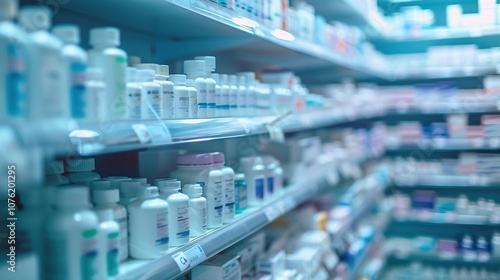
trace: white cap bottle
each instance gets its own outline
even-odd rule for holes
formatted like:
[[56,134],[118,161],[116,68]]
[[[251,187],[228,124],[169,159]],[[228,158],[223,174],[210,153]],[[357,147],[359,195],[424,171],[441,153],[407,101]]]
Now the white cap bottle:
[[[174,75],[170,75],[170,79],[174,84],[174,115],[176,119],[184,119],[188,118],[192,115],[196,116],[198,107],[193,105],[193,109],[191,106],[192,101],[189,97],[189,91],[186,85],[186,75],[180,74],[176,74]],[[197,101],[196,100],[192,102],[197,105]]]
[[218,105],[221,117],[228,117],[229,115],[229,111],[230,107],[229,100],[230,88],[227,74],[221,74],[220,77],[220,102]]
[[211,77],[215,82],[216,83],[215,88],[215,117],[222,117],[221,97],[221,96],[220,75],[217,73],[213,73],[212,72]]
[[229,111],[229,115],[232,117],[237,117],[239,112],[238,105],[238,95],[237,76],[235,75],[229,75],[228,85],[230,86],[229,97],[229,107],[230,105]]
[[66,175],[72,184],[85,184],[86,186],[90,186],[90,182],[92,181],[101,179],[100,175],[92,171],[95,170],[95,163],[94,158],[81,158],[79,159],[67,159],[65,162],[65,167]]
[[[126,208],[122,205],[118,204],[120,198],[118,189],[105,189],[104,186],[111,187],[110,182],[102,180],[100,181],[92,181],[92,202],[94,203],[94,207],[95,211],[110,210],[112,215],[112,219],[119,225],[120,235],[119,243],[120,253],[120,261],[126,260],[128,256],[128,230],[127,213]],[[103,187],[96,188],[98,185]]]
[[111,209],[100,209],[96,211],[99,221],[99,250],[98,254],[99,266],[104,268],[100,270],[100,278],[105,279],[119,275],[120,249],[120,236],[121,234],[119,224],[113,220],[113,213]]
[[134,120],[142,119],[143,102],[142,99],[142,88],[140,84],[136,82],[137,80],[137,69],[133,67],[127,67],[126,72],[127,87],[126,91],[127,109],[127,118]]
[[86,52],[82,48],[77,45],[80,43],[80,29],[75,25],[66,24],[64,25],[58,25],[53,28],[52,33],[62,41],[64,45],[62,49],[62,54],[64,61],[64,67],[66,67],[64,79],[65,86],[64,90],[64,94],[68,95],[69,102],[67,105],[70,109],[70,114],[73,119],[87,119],[90,117],[86,108],[87,97],[86,96],[86,71],[88,60]]
[[129,244],[129,252],[131,257],[139,259],[152,259],[160,257],[167,253],[169,246],[168,213],[168,203],[159,198],[158,188],[154,186],[142,186],[139,190],[139,197],[127,206],[129,217],[129,231],[130,235]]
[[26,44],[27,58],[27,114],[30,120],[34,122],[42,121],[46,119],[64,119],[69,118],[69,97],[66,93],[63,80],[65,69],[61,50],[63,46],[62,42],[57,38],[48,32],[51,25],[51,13],[48,8],[41,6],[26,6],[21,9],[19,16],[19,20],[21,25],[29,34]]
[[247,116],[247,98],[248,92],[247,94],[246,80],[245,76],[237,76],[237,83],[238,87],[237,98],[237,115],[241,117],[242,116]]
[[104,76],[104,80],[107,87],[106,106],[106,117],[113,119],[125,119],[127,114],[126,101],[126,78],[127,56],[126,52],[118,48],[120,44],[120,33],[117,28],[109,27],[94,28],[90,32],[90,43],[93,48],[88,52],[89,56],[89,66],[102,69]]
[[81,275],[85,275],[92,279],[97,279],[100,274],[100,267],[97,259],[98,255],[98,231],[99,223],[96,214],[88,209],[89,205],[89,196],[88,187],[78,186],[67,186],[69,187],[58,188],[53,191],[53,197],[52,202],[54,210],[47,218],[45,222],[43,235],[44,243],[44,251],[49,255],[45,255],[43,268],[44,272],[43,275],[48,279],[80,279]]
[[86,107],[85,105],[86,115],[88,120],[101,120],[105,118],[106,112],[105,113],[106,108],[105,99],[107,94],[106,89],[106,84],[104,83],[102,70],[99,68],[93,68],[91,67],[87,68],[86,97]]
[[[17,15],[18,9],[18,0],[0,0],[0,62],[0,85],[4,85],[0,87],[0,122],[23,118],[26,113],[25,95],[26,95],[25,89],[26,63],[25,58],[22,54],[22,50],[26,41],[26,34],[18,25],[13,22]],[[11,63],[6,63],[8,61]]]
[[203,191],[202,187],[198,184],[186,184],[182,189],[183,193],[189,196],[189,211],[190,231],[190,235],[193,237],[199,236],[205,234],[207,229],[207,216],[206,212],[207,204],[206,198],[202,197]]
[[255,116],[255,109],[256,89],[255,84],[256,86],[256,80],[255,73],[253,72],[242,72],[237,74],[239,75],[237,76],[241,76],[245,77],[246,87],[247,87],[245,103],[246,103],[246,107],[245,114],[248,116]]
[[174,85],[172,81],[168,81],[169,75],[169,65],[159,65],[156,77],[156,81],[161,85],[162,91],[163,111],[163,115],[165,119],[174,119]]
[[138,195],[139,195],[138,192],[141,186],[141,183],[137,181],[125,180],[127,181],[121,181],[120,184],[120,204],[126,207],[128,204],[137,199]]
[[167,201],[169,209],[168,218],[170,246],[180,246],[189,242],[190,233],[189,210],[189,197],[186,195],[180,192],[180,181],[176,180],[175,181],[169,180],[163,180],[158,182],[158,187],[160,191],[160,197],[166,201]]
[[263,162],[265,166],[266,186],[265,195],[273,196],[273,195],[281,193],[283,189],[283,170],[280,165],[279,161],[275,158],[271,156],[263,156]]
[[253,206],[260,204],[265,198],[265,191],[266,187],[265,182],[265,167],[261,157],[244,157],[240,159],[240,171],[245,174],[247,182],[247,186],[248,198],[247,196],[248,205]]
[[214,162],[213,167],[215,169],[220,170],[223,176],[223,208],[222,219],[223,223],[230,223],[234,219],[235,213],[235,193],[234,176],[235,174],[233,169],[224,165],[225,161],[224,153],[216,152],[211,154]]
[[216,116],[216,103],[215,99],[217,82],[213,79],[211,74],[216,70],[216,58],[213,56],[199,56],[194,59],[204,61],[205,68],[204,69],[204,76],[206,84],[207,90],[207,117],[212,118]]
[[184,62],[184,72],[186,75],[187,79],[193,79],[195,82],[195,87],[198,91],[197,101],[198,103],[198,107],[197,118],[207,118],[207,84],[204,78],[205,66],[205,62],[198,60],[188,60]]
[[129,181],[132,180],[128,177],[124,176],[110,176],[102,178],[102,180],[106,180],[111,182],[111,188],[116,189],[120,189],[121,183],[121,182],[125,181]]
[[55,186],[61,185],[70,184],[69,180],[66,176],[62,175],[64,172],[64,163],[61,161],[51,161],[49,164],[45,165],[45,183],[46,185]]
[[195,86],[195,81],[191,79],[186,79],[186,87],[188,88],[189,102],[189,118],[196,118],[197,116],[198,106],[197,102],[198,98],[198,91]]
[[161,87],[158,83],[154,82],[155,76],[155,71],[147,69],[139,69],[136,73],[136,78],[138,83],[140,83],[142,92],[142,115],[143,119],[156,119],[161,120],[163,117],[163,104],[162,100]]

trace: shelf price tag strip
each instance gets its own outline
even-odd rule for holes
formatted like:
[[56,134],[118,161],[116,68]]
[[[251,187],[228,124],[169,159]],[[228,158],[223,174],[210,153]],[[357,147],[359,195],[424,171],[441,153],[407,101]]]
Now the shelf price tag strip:
[[191,267],[193,267],[199,264],[205,260],[206,260],[206,255],[201,246],[197,245],[183,252],[182,251],[172,255],[172,257],[177,264],[181,272],[185,271],[186,270]]
[[171,134],[168,128],[164,125],[156,125],[152,124],[148,125],[142,124],[133,124],[132,128],[136,134],[141,144],[154,143],[171,143],[172,139]]
[[285,206],[283,202],[284,201],[277,201],[276,203],[268,207],[265,212],[265,215],[268,221],[269,222],[273,221],[284,214],[285,210]]

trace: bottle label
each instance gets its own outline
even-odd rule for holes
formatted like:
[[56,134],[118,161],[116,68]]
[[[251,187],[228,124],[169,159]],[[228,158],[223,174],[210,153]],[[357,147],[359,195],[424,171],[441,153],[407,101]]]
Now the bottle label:
[[69,100],[68,96],[63,96],[65,92],[64,91],[61,82],[63,78],[62,73],[63,68],[61,66],[63,62],[59,53],[54,51],[49,53],[47,52],[41,59],[41,65],[45,65],[44,66],[39,73],[39,77],[40,85],[37,90],[39,93],[39,97],[37,98],[40,102],[31,103],[29,110],[33,109],[35,105],[38,109],[38,113],[33,114],[33,118],[44,117],[49,118],[65,116],[68,111],[68,106],[63,100]]
[[117,218],[113,220],[118,223],[120,228],[119,242],[120,252],[120,259],[123,260],[127,258],[128,256],[128,231],[127,220],[126,216],[121,218]]
[[157,246],[161,246],[169,243],[168,228],[168,214],[165,210],[165,212],[157,213],[156,232],[157,230],[155,245]]
[[210,178],[209,187],[207,198],[208,202],[212,202],[209,204],[212,204],[213,214],[212,218],[220,218],[222,217],[223,205],[223,189],[222,180],[213,178]]
[[274,192],[274,177],[272,176],[267,178],[267,190],[269,194],[273,194]]
[[177,216],[178,224],[178,231],[176,235],[178,239],[183,239],[181,238],[189,237],[190,233],[189,220],[189,209],[188,205],[179,205],[177,208],[178,218]]
[[[190,94],[189,101],[189,117],[192,118],[196,118],[198,115],[198,102],[197,95],[195,94],[191,95]],[[193,93],[195,93],[194,90]]]
[[142,115],[142,99],[141,92],[140,88],[128,88],[127,91],[127,97],[128,117],[131,119],[141,119]]
[[225,199],[224,203],[225,208],[224,209],[224,213],[228,215],[233,215],[235,211],[235,194],[234,181],[233,176],[227,176],[231,178],[226,178],[225,181],[224,197]]
[[20,48],[18,47],[18,43],[14,42],[8,42],[7,45],[6,77],[5,81],[6,99],[6,111],[8,116],[12,117],[16,117],[24,115],[25,109],[23,105],[25,98],[25,62],[21,54]]
[[161,92],[157,89],[147,89],[146,92],[146,100],[151,107],[147,106],[147,110],[148,114],[147,113],[148,118],[156,118],[157,114],[161,119],[162,115],[162,101],[160,93]]
[[119,236],[122,234],[118,232],[114,232],[107,235],[108,244],[106,258],[108,276],[114,276],[119,274],[119,249],[120,243]]
[[261,200],[264,198],[264,179],[262,178],[257,178],[259,179],[255,179],[255,195],[256,199]]
[[215,100],[216,98],[215,93],[216,95],[216,93],[215,89],[211,89],[207,90],[207,107],[210,108],[215,108],[216,106]]
[[90,104],[86,104],[86,88],[85,84],[86,80],[86,64],[79,62],[72,62],[69,66],[70,76],[70,80],[69,84],[70,88],[70,100],[71,116],[78,119],[87,117],[87,108]]
[[97,248],[98,248],[97,233],[97,229],[90,229],[86,230],[82,233],[83,241],[81,247],[82,254],[80,260],[80,271],[81,279],[91,280],[98,279]]
[[235,184],[235,207],[237,211],[240,210],[246,209],[247,205],[247,188],[245,184]]
[[189,97],[185,96],[179,96],[175,101],[176,101],[175,106],[175,117],[178,118],[185,118],[189,117],[191,112],[190,113],[189,101],[190,101]]
[[163,90],[163,109],[164,117],[167,118],[174,118],[174,109],[173,111],[174,105],[174,92],[170,90]]

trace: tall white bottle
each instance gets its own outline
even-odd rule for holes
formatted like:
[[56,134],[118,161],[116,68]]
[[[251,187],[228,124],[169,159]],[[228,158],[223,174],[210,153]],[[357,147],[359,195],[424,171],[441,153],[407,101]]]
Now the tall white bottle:
[[54,35],[60,39],[63,43],[65,45],[62,50],[62,53],[66,70],[64,72],[65,94],[69,96],[69,100],[70,116],[75,119],[87,119],[91,116],[88,116],[86,90],[86,71],[88,60],[86,52],[82,48],[77,45],[80,43],[80,29],[75,25],[68,25],[56,25],[52,31]]
[[220,116],[223,117],[227,117],[229,116],[230,106],[229,98],[230,92],[230,87],[228,81],[228,75],[224,74],[220,74],[220,85],[221,91],[220,96],[221,94],[220,101],[220,112],[221,110]]
[[203,191],[202,187],[198,184],[186,184],[182,189],[183,193],[189,196],[189,210],[190,232],[190,236],[193,237],[199,236],[205,234],[207,230],[207,212],[206,214],[207,207],[207,203],[206,198],[202,197]]
[[98,259],[100,267],[100,279],[105,279],[114,277],[119,274],[120,246],[120,228],[117,222],[113,221],[113,213],[111,209],[101,209],[96,211],[99,221],[99,246]]
[[163,97],[162,96],[163,108],[163,117],[166,119],[174,119],[174,85],[172,81],[168,81],[169,75],[169,65],[158,65],[158,71],[156,77],[156,81],[161,85],[162,89],[162,93]]
[[246,87],[247,89],[245,97],[246,103],[246,107],[245,114],[248,116],[255,116],[256,91],[256,80],[255,73],[253,72],[242,72],[237,74],[239,75],[237,76],[241,76],[245,77]]
[[158,188],[154,186],[141,186],[138,199],[130,203],[127,207],[129,218],[129,253],[131,257],[139,259],[154,259],[166,254],[168,250],[169,246],[168,213],[168,206],[167,202],[159,198]]
[[197,102],[198,98],[198,90],[196,89],[196,85],[194,80],[190,79],[186,79],[186,87],[188,88],[189,104],[189,109],[190,115],[189,113],[189,118],[195,118],[197,117],[197,113],[192,113],[198,111],[198,106]]
[[137,80],[136,75],[137,77],[137,69],[133,67],[127,67],[126,71],[127,87],[126,92],[127,114],[127,118],[134,120],[142,119],[143,102],[142,101],[142,88],[140,84],[136,82]]
[[13,21],[17,15],[18,7],[18,0],[4,0],[0,2],[0,86],[0,115],[0,122],[21,118],[25,116],[25,98],[25,94],[26,58],[24,52],[24,45],[26,41],[26,35],[22,29],[16,24]]
[[86,95],[85,107],[87,119],[92,120],[100,120],[104,119],[106,113],[105,108],[106,86],[103,80],[103,74],[101,69],[97,68],[87,68]]
[[69,98],[64,87],[64,73],[66,69],[64,66],[61,50],[63,46],[62,42],[57,38],[48,32],[51,25],[51,13],[48,8],[41,6],[26,6],[21,9],[19,19],[21,26],[29,33],[28,40],[26,44],[27,58],[27,115],[30,120],[35,122],[46,119],[60,119],[69,118]]
[[221,97],[221,96],[220,75],[216,73],[212,73],[211,76],[211,77],[215,82],[216,84],[215,89],[215,117],[222,117]]
[[81,186],[67,186],[69,187],[55,189],[53,193],[53,200],[52,200],[54,211],[47,218],[45,225],[43,234],[44,238],[44,264],[42,265],[45,279],[65,280],[98,279],[100,274],[99,270],[98,255],[98,233],[99,223],[96,214],[88,209],[90,204],[88,199],[89,195],[88,188]]
[[188,60],[184,62],[184,71],[186,75],[187,79],[193,79],[195,82],[195,87],[198,91],[197,101],[198,105],[197,118],[206,118],[207,116],[208,105],[207,94],[207,84],[204,78],[205,66],[205,62],[200,60]]
[[94,28],[90,32],[90,43],[93,48],[88,51],[89,57],[89,66],[94,67],[101,68],[104,74],[104,80],[107,86],[106,109],[107,117],[114,119],[122,119],[126,118],[127,111],[126,104],[126,78],[127,56],[126,52],[118,48],[120,44],[120,33],[117,28],[107,27]]
[[163,106],[161,88],[160,84],[154,82],[155,76],[154,70],[138,69],[136,75],[137,82],[141,84],[142,98],[142,115],[143,119],[163,119]]
[[186,85],[186,75],[180,74],[170,75],[170,79],[174,84],[174,104],[173,102],[174,110],[174,115],[175,119],[187,119],[192,115],[196,115],[197,110],[197,106],[191,106],[192,101],[189,96],[189,91]]
[[207,117],[212,118],[216,116],[216,101],[215,103],[216,88],[217,82],[212,78],[212,74],[216,69],[216,58],[213,56],[199,56],[194,59],[204,61],[205,67],[204,72],[204,76],[206,85],[207,93]]
[[235,75],[229,75],[229,83],[228,83],[230,87],[229,96],[229,104],[230,108],[229,111],[229,115],[232,117],[237,117],[239,112],[238,105],[238,95],[237,76]]
[[230,223],[234,219],[235,213],[235,191],[234,178],[235,174],[233,169],[224,165],[225,161],[224,153],[216,152],[211,154],[213,158],[213,168],[220,171],[223,176],[223,206],[222,219],[223,223]]
[[237,95],[237,115],[241,117],[243,116],[247,116],[247,102],[246,104],[247,98],[247,93],[246,80],[245,76],[238,76],[237,79],[238,90]]
[[180,181],[176,180],[174,181],[166,180],[158,181],[158,187],[160,191],[160,197],[166,201],[167,201],[169,209],[168,214],[169,240],[170,246],[180,246],[189,242],[190,232],[189,200],[188,196],[180,192]]

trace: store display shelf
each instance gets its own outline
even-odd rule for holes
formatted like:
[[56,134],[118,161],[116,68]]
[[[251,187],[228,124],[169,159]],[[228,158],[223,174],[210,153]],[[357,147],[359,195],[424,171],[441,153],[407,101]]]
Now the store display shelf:
[[483,260],[479,259],[469,260],[465,259],[461,254],[447,255],[443,255],[433,251],[431,252],[394,252],[388,255],[389,261],[416,261],[437,264],[437,263],[450,264],[479,264],[491,266],[500,266],[500,256],[492,256],[487,259]]
[[405,108],[403,105],[399,108],[391,108],[384,117],[388,118],[403,117],[412,117],[427,116],[449,114],[495,114],[500,112],[499,107],[494,100],[484,102],[475,100],[465,100],[461,101],[439,102],[430,101],[422,104],[418,104],[411,108]]
[[402,188],[415,189],[419,188],[434,189],[456,189],[458,188],[463,189],[465,188],[476,189],[480,188],[485,189],[500,189],[500,178],[489,177],[475,174],[466,176],[462,175],[440,175],[430,174],[422,175],[424,174],[412,176],[410,175],[406,176],[404,181],[397,182],[393,185],[398,188]]
[[[329,188],[334,187],[327,183],[325,176],[333,168],[329,161],[325,160],[317,165],[323,166],[317,170],[317,171],[301,181],[286,188],[285,191],[276,197],[258,206],[249,208],[245,213],[237,216],[233,222],[220,228],[210,231],[206,234],[200,237],[192,239],[189,243],[181,247],[174,248],[169,251],[167,255],[154,260],[128,260],[120,266],[120,279],[172,279],[188,272],[191,268],[254,233],[282,215],[293,209],[302,203],[313,198],[323,190]],[[185,257],[183,261],[179,259]]]
[[389,143],[387,147],[386,146],[388,154],[407,153],[411,153],[419,150],[437,152],[450,152],[473,151],[500,151],[500,138],[478,139],[455,139],[433,138],[435,139],[417,140],[412,142],[398,143]]
[[[457,66],[444,66],[440,67],[436,66],[414,66],[394,67],[391,78],[393,80],[401,80],[424,79],[439,79],[456,78],[479,77],[487,75],[497,74],[497,69],[496,64],[491,64],[491,65]],[[401,59],[400,63],[404,64],[405,55],[401,55],[399,59]]]
[[393,224],[396,226],[412,227],[425,226],[434,226],[438,225],[443,226],[475,226],[487,228],[498,228],[500,225],[500,223],[491,223],[486,216],[472,215],[445,214],[443,213],[431,213],[429,218],[425,219],[397,218],[393,219]]
[[490,26],[464,27],[451,28],[447,27],[441,27],[423,30],[418,30],[411,32],[387,32],[383,34],[379,34],[379,39],[383,40],[392,41],[412,42],[419,41],[430,41],[454,39],[471,39],[489,36],[496,36],[500,35],[500,27],[496,25]]

